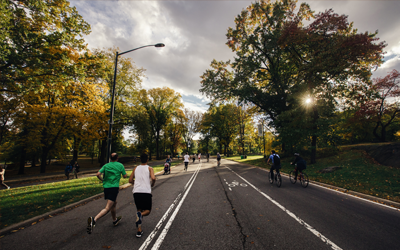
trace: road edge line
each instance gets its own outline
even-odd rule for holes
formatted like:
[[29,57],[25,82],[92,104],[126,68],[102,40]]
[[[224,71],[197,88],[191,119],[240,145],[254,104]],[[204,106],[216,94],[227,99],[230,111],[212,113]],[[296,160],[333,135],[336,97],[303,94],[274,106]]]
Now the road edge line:
[[[312,180],[308,181],[314,185],[323,187],[333,191],[336,191],[350,196],[356,198],[360,199],[364,199],[366,201],[393,209],[400,211],[400,203],[393,201],[365,194],[339,187],[324,183],[319,182]],[[269,172],[268,169],[267,169],[257,166],[228,159],[223,159],[226,160],[231,161],[240,164],[256,168]],[[283,176],[289,177],[289,175],[281,172],[281,175],[285,175]]]

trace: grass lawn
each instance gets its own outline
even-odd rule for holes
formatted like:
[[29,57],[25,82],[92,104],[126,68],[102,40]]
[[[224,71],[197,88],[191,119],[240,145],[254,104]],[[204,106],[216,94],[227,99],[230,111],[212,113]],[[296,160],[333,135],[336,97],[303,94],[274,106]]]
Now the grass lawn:
[[[362,150],[351,150],[347,149],[341,151],[335,156],[318,159],[316,164],[308,165],[305,171],[311,180],[313,180],[362,193],[400,202],[400,169],[398,168],[384,166],[376,163]],[[248,156],[247,159],[240,159],[240,155],[226,158],[236,161],[269,169],[270,167],[263,160],[263,156]],[[281,172],[288,173],[295,168],[289,163],[295,158],[285,158],[281,160],[282,167]],[[320,173],[319,171],[330,166],[337,166],[342,168],[330,173]]]
[[[0,190],[0,214],[1,212],[0,229],[2,229],[11,225],[65,206],[103,192],[102,183],[95,177],[89,177],[87,178],[83,178],[31,186]],[[156,174],[164,169],[163,165],[152,166]],[[128,183],[128,179],[121,178],[120,185]],[[173,167],[181,162],[173,162],[172,165]],[[131,173],[131,171],[127,171],[128,177]]]

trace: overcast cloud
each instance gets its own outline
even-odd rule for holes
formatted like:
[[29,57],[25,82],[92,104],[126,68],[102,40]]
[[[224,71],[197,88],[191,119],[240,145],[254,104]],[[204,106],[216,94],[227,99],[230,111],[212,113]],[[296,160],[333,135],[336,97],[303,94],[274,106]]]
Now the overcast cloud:
[[[133,59],[138,67],[146,68],[146,76],[142,85],[145,89],[167,86],[182,94],[185,107],[195,110],[203,111],[207,110],[207,100],[200,93],[200,77],[209,66],[212,60],[228,60],[233,58],[234,54],[225,44],[227,28],[234,26],[234,18],[245,8],[252,2],[250,1],[110,1],[80,0],[82,1],[71,1],[71,5],[75,6],[80,14],[91,25],[92,33],[85,38],[90,48],[119,47],[121,52],[145,45],[153,44],[161,42],[167,46],[159,49],[151,48],[146,48],[124,55]],[[337,13],[347,15],[359,32],[374,32],[378,29],[380,41],[386,41],[388,45],[386,49],[385,63],[374,73],[374,77],[382,76],[393,69],[400,70],[400,1],[306,1],[316,13],[331,8]]]

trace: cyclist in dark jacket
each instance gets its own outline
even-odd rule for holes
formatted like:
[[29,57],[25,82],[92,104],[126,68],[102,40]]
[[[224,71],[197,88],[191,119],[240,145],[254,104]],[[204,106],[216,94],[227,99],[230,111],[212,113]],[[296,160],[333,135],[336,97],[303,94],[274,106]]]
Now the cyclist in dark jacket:
[[297,152],[296,154],[295,152],[294,157],[295,155],[295,159],[292,163],[291,161],[291,165],[293,165],[297,164],[297,166],[295,168],[295,180],[297,179],[298,173],[298,172],[302,173],[302,170],[306,169],[306,161],[301,157],[300,156]]

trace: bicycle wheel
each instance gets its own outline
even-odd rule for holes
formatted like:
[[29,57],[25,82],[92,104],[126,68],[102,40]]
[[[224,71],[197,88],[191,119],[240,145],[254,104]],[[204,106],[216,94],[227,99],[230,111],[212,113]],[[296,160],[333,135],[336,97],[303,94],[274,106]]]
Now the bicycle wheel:
[[309,179],[307,174],[303,173],[303,175],[301,179],[301,183],[302,187],[306,188],[307,187],[309,183]]
[[273,184],[274,181],[272,177],[271,178],[272,174],[272,170],[270,173],[269,171],[269,180],[270,184]]
[[295,175],[295,171],[291,171],[289,175],[290,181],[292,184],[295,184],[297,180],[296,181]]
[[282,182],[281,175],[279,174],[281,173],[277,174],[276,184],[279,188],[281,186]]

